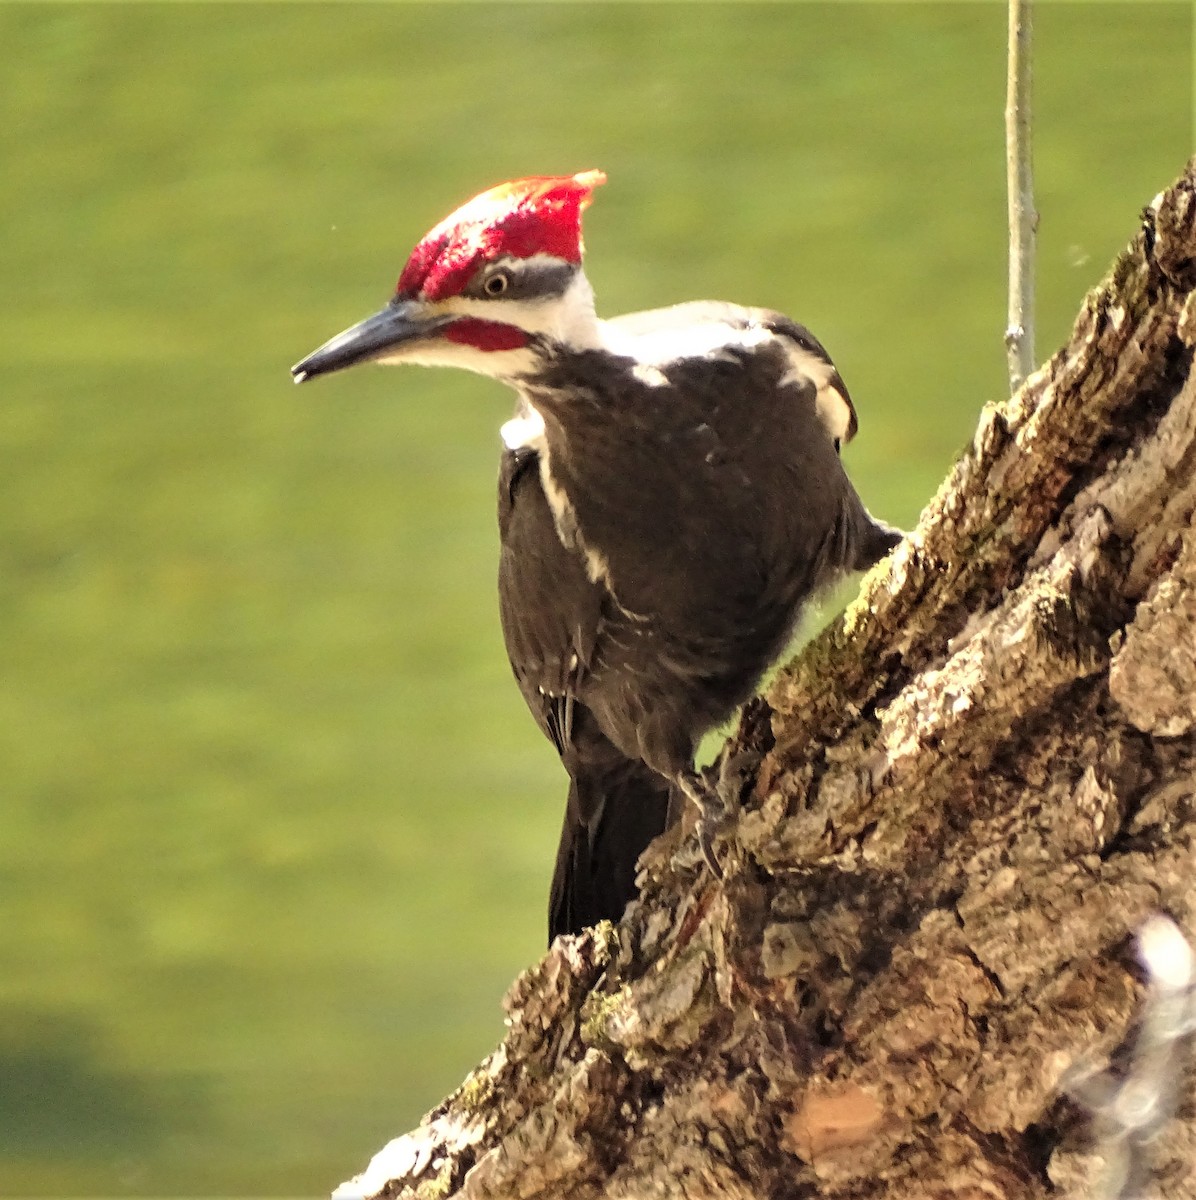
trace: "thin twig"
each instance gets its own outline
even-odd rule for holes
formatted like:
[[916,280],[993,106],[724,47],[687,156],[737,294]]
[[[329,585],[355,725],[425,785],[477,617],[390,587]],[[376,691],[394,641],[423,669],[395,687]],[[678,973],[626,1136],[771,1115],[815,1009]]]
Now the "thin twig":
[[1016,391],[1034,367],[1034,279],[1035,239],[1038,221],[1033,194],[1031,131],[1032,27],[1032,0],[1009,0],[1009,28],[1007,98],[1005,111],[1008,215],[1010,241],[1008,322],[1005,335],[1011,390]]

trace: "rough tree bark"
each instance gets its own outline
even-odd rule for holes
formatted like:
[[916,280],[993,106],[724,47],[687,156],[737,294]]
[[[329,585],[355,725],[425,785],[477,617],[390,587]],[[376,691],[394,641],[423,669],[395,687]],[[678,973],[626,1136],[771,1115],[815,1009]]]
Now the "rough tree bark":
[[[338,1196],[533,1198],[1031,1197],[1090,1196],[1101,1165],[1085,1113],[1062,1092],[1067,1071],[1117,1061],[1133,1033],[1143,989],[1130,938],[1147,915],[1164,909],[1191,935],[1196,925],[1196,404],[1196,160],[1144,213],[1137,237],[1086,302],[1069,341],[1012,399],[985,408],[974,440],[903,545],[865,580],[859,600],[746,711],[732,748],[744,803],[719,883],[675,833],[644,856],[644,895],[620,924],[560,942],[510,990],[505,1042],[412,1133],[391,1143]],[[1190,1100],[1167,1125],[1154,1148],[1157,1195],[1195,1197],[1196,1121]]]

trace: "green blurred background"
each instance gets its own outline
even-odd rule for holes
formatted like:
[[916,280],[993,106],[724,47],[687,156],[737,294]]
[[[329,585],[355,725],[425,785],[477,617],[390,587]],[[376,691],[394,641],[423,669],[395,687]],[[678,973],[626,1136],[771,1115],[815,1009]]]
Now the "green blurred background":
[[[460,201],[503,178],[600,166],[611,176],[586,218],[590,273],[606,314],[708,295],[778,307],[806,320],[833,351],[863,418],[848,464],[872,509],[908,526],[972,431],[980,404],[1004,394],[1003,5],[342,5],[3,5],[0,165],[0,614],[0,1194],[323,1194],[441,1097],[501,1037],[500,995],[539,952],[564,779],[509,680],[495,613],[493,495],[498,430],[512,401],[496,384],[452,373],[363,369],[295,391],[288,364],[385,300],[412,243]],[[1040,5],[1036,76],[1040,353],[1053,351],[1149,199],[1179,172],[1192,146],[1189,4]]]

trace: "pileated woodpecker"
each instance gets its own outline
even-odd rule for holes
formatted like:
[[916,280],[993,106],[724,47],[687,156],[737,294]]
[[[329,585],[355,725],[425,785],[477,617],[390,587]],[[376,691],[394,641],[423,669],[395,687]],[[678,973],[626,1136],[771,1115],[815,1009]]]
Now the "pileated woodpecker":
[[499,589],[503,633],[515,678],[535,719],[561,756],[571,781],[550,901],[549,938],[619,915],[635,892],[636,859],[665,827],[677,794],[698,803],[705,856],[717,873],[711,842],[723,803],[692,763],[697,741],[749,697],[790,636],[804,601],[839,574],[869,567],[897,543],[900,534],[869,516],[840,463],[839,446],[856,432],[856,416],[847,390],[823,345],[803,326],[773,311],[702,301],[602,321],[582,267],[581,213],[605,175],[591,171],[572,176],[524,178],[483,192],[437,225],[415,246],[388,306],[333,338],[292,368],[296,383],[364,361],[464,367],[507,383],[519,396],[516,415],[504,425],[498,501],[501,546]]

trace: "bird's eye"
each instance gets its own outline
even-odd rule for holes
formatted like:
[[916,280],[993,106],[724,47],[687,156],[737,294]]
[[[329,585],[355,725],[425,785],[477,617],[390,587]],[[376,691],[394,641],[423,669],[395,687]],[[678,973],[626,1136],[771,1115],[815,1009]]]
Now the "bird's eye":
[[506,292],[510,283],[510,276],[504,272],[497,272],[486,279],[483,286],[487,296],[496,297]]

